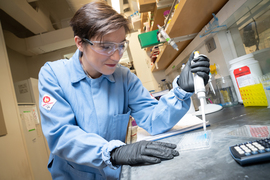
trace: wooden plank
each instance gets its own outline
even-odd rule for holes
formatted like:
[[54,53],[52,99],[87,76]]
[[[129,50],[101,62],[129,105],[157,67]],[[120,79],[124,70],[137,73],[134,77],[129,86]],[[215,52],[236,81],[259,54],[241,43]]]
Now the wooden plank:
[[[168,26],[166,31],[171,38],[174,38],[191,34],[200,32],[203,27],[213,18],[212,13],[217,13],[229,0],[200,0],[202,1],[195,0],[181,0],[176,10],[175,11],[170,23]],[[156,62],[159,68],[152,67],[152,71],[157,71],[165,69],[170,65],[173,61],[186,47],[192,40],[187,40],[189,41],[181,42],[177,43],[179,50],[178,52],[176,51],[169,45],[166,46],[157,59]]]
[[[152,31],[158,29],[157,25],[163,26],[164,25],[164,21],[165,19],[163,13],[164,11],[169,10],[170,10],[170,7],[163,8],[161,9],[157,9],[157,7],[155,7],[153,20],[154,22],[150,29],[150,31]],[[149,52],[153,46],[146,48],[146,51]]]
[[139,9],[138,11],[141,13],[150,11],[154,11],[154,9],[156,5],[156,1],[154,0],[137,0],[138,7]]
[[7,133],[6,124],[5,126],[5,121],[2,109],[1,102],[1,98],[0,100],[0,137],[6,135]]
[[144,31],[143,29],[144,25],[143,23],[147,21],[148,17],[148,13],[147,12],[145,13],[141,13],[141,33],[145,32]]
[[[153,66],[151,70],[152,70],[152,72],[166,69],[172,62],[185,48],[191,41],[192,40],[187,40],[189,41],[185,41],[176,43],[178,45],[179,51],[176,51],[172,46],[167,44],[165,45],[163,50],[159,55],[159,56],[156,61],[158,66],[158,70],[156,67],[157,66]],[[163,57],[162,61],[160,61],[160,57]],[[166,58],[166,59],[164,58],[165,56]]]
[[154,13],[154,19],[153,17],[154,22],[152,28],[151,26],[151,31],[154,30],[158,29],[157,25],[163,26],[164,25],[164,21],[165,19],[163,13],[165,12],[163,11],[170,10],[170,7],[163,8],[161,9],[157,9],[157,8],[156,6]]
[[195,0],[181,0],[168,27],[167,31],[168,35],[172,38],[186,35],[190,34],[197,33],[210,21],[213,17],[212,13],[217,13],[225,4],[228,0],[199,0],[201,1]]

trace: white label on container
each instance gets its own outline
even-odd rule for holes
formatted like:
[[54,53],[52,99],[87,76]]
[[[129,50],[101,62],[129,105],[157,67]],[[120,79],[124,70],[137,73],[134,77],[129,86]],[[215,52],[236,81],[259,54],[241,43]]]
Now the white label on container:
[[254,85],[255,83],[253,79],[251,74],[247,74],[249,75],[240,76],[242,77],[237,77],[236,79],[238,83],[239,87],[240,88],[251,85]]

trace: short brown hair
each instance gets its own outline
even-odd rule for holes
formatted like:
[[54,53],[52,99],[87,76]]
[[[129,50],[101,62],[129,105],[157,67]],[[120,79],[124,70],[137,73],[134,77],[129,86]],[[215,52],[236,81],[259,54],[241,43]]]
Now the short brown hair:
[[105,35],[115,31],[123,27],[124,27],[127,35],[130,31],[129,26],[129,21],[122,15],[117,12],[110,6],[104,2],[99,1],[97,2],[93,2],[86,4],[77,11],[73,17],[70,22],[71,27],[72,27],[74,32],[74,36],[78,36],[81,38],[85,38],[90,39],[94,37],[100,39]]

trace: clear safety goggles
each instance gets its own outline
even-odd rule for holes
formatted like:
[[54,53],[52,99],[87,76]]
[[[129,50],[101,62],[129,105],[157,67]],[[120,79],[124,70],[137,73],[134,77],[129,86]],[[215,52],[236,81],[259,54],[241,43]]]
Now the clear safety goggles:
[[109,42],[91,41],[85,38],[83,38],[83,42],[84,41],[90,44],[90,47],[96,52],[103,55],[109,56],[113,55],[116,50],[118,50],[120,56],[122,55],[127,48],[128,46],[129,41],[127,40],[120,43]]

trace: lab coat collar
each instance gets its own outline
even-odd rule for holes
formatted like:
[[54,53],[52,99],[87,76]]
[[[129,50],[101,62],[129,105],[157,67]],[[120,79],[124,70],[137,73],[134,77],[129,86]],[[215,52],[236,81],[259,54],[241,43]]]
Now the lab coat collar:
[[[85,78],[87,78],[87,76],[84,72],[80,63],[79,56],[80,58],[80,51],[77,49],[73,56],[72,55],[70,66],[71,64],[70,70],[71,68],[71,81],[72,83],[76,83],[80,81]],[[114,73],[110,75],[103,75],[97,79],[101,79],[105,78],[109,80],[111,82],[115,82]]]

